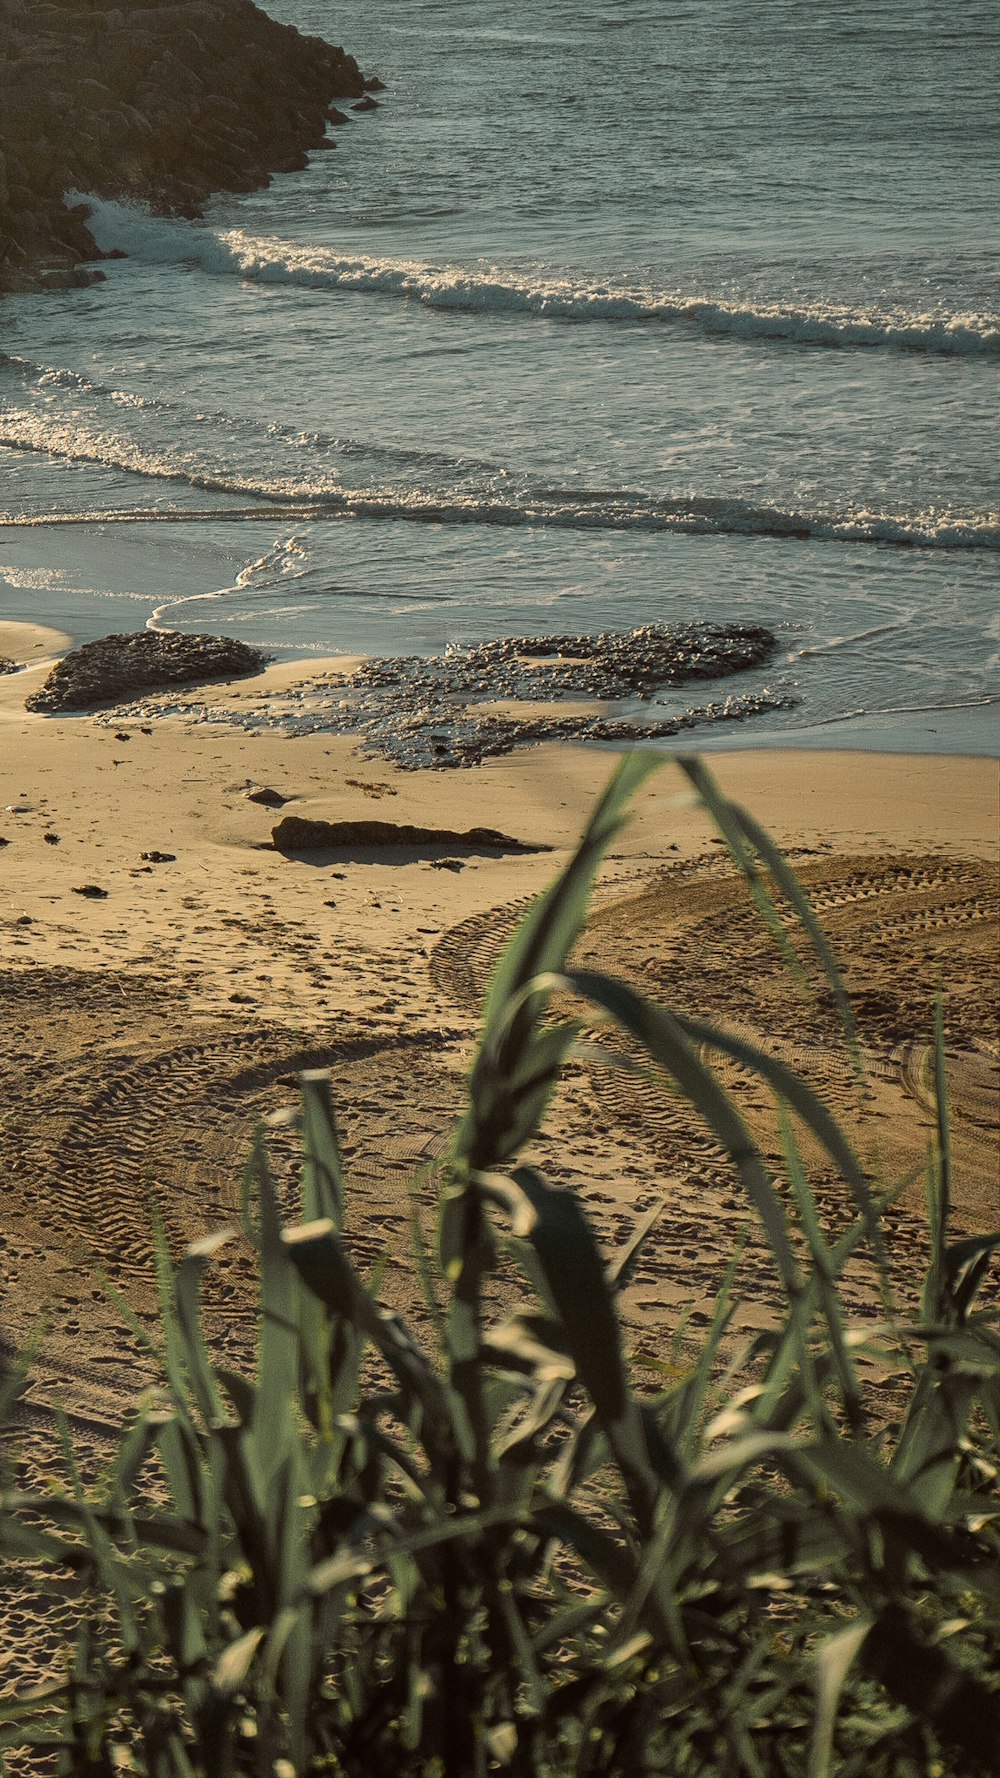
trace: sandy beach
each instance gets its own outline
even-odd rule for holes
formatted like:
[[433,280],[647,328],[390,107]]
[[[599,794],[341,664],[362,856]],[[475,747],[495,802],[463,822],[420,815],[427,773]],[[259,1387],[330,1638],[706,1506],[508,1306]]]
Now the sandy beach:
[[[0,633],[0,652],[29,666],[0,680],[0,906],[7,1033],[0,1135],[10,1187],[5,1197],[6,1339],[17,1338],[51,1299],[50,1357],[69,1345],[78,1365],[92,1324],[111,1324],[97,1288],[80,1280],[91,1265],[144,1299],[149,1192],[163,1203],[174,1242],[192,1238],[228,1215],[255,1118],[287,1098],[305,1059],[331,1066],[361,1190],[378,1203],[377,1237],[397,1246],[399,1177],[410,1161],[442,1144],[459,1097],[489,968],[518,913],[563,861],[614,761],[609,752],[545,745],[465,771],[408,772],[358,759],[344,736],[251,733],[210,720],[27,716],[22,705],[65,640],[56,634],[13,625]],[[994,1218],[996,765],[987,759],[735,751],[711,762],[725,791],[753,811],[798,865],[845,969],[882,1100],[858,1138],[876,1133],[888,1174],[920,1169],[929,1120],[920,1071],[931,1033],[937,976],[943,977],[961,1150],[958,1209],[971,1226]],[[758,1030],[842,1096],[833,1032],[820,1028],[806,1001],[794,1006],[708,820],[669,761],[644,790],[605,870],[585,951],[695,1014]],[[692,1164],[674,1102],[578,1071],[555,1111],[550,1142],[569,1176],[600,1172],[597,1218],[617,1227],[648,1195],[705,1172],[698,1134]],[[448,845],[365,847],[288,858],[271,847],[271,828],[286,813],[337,821],[369,818],[460,831],[487,823],[530,849],[507,853]],[[718,1203],[697,1242],[697,1266],[675,1268],[661,1307],[713,1290],[730,1238]],[[204,691],[210,716],[266,694],[282,699],[321,670],[313,663]],[[288,800],[280,809],[251,799],[262,788]],[[920,1178],[903,1197],[919,1220]],[[378,1181],[392,1174],[388,1206]],[[563,1138],[585,1128],[584,1147]]]
[[[255,1127],[294,1101],[299,1069],[330,1069],[349,1168],[353,1248],[364,1265],[388,1253],[384,1295],[422,1321],[411,1265],[409,1180],[431,1228],[434,1169],[459,1106],[489,970],[518,915],[564,860],[614,762],[609,751],[544,745],[463,771],[408,771],[358,758],[345,736],[248,731],[223,720],[248,704],[279,712],[339,663],[273,667],[258,678],[199,691],[199,715],[165,716],[150,696],[143,717],[27,715],[23,706],[67,641],[53,630],[0,627],[0,653],[25,665],[0,677],[0,933],[4,1028],[0,1057],[4,1349],[8,1356],[44,1327],[18,1434],[34,1475],[52,1466],[51,1404],[65,1404],[84,1462],[99,1461],[155,1369],[125,1327],[116,1297],[152,1329],[151,1205],[157,1205],[173,1250],[234,1218]],[[905,1185],[885,1224],[896,1281],[904,1295],[916,1287],[924,1257],[923,1164],[932,1123],[928,1068],[937,981],[942,980],[955,1131],[957,1227],[976,1232],[996,1224],[997,1092],[996,763],[982,758],[737,751],[712,755],[724,791],[753,811],[793,860],[832,939],[855,1005],[868,1078],[859,1092],[830,1016],[808,988],[795,989],[682,774],[669,761],[643,790],[604,870],[579,956],[590,965],[622,971],[647,992],[762,1042],[801,1068],[845,1122],[878,1179]],[[533,1158],[582,1195],[609,1254],[658,1199],[666,1207],[625,1298],[635,1362],[662,1358],[681,1319],[696,1338],[749,1217],[728,1162],[683,1103],[650,1080],[584,1059],[571,1064]],[[271,845],[273,825],[288,813],[338,822],[372,819],[457,831],[489,825],[527,849],[512,852],[450,842],[285,855]],[[206,1314],[218,1347],[239,1362],[253,1342],[250,1254],[236,1243],[209,1273]],[[58,1660],[61,1606],[41,1626],[15,1591],[4,1611],[10,1687]],[[766,1324],[779,1301],[766,1253],[751,1231],[740,1276],[737,1334]],[[777,1156],[777,1134],[766,1094],[735,1067],[720,1066],[755,1134]],[[281,1122],[269,1132],[272,1159],[294,1215],[295,1135]],[[841,1184],[806,1143],[820,1201],[833,1226],[847,1214]],[[859,1263],[846,1284],[852,1314],[876,1315],[874,1277]]]
[[[999,35],[982,7],[945,32],[913,8],[631,7],[368,5],[339,49],[321,0],[93,0],[71,8],[0,2],[0,1778],[103,1772],[478,1778],[509,1773],[987,1775],[999,1736],[994,1329],[1000,1324],[1000,651],[995,401],[1000,346],[984,67]],[[614,773],[639,786],[549,954],[546,986],[504,990],[558,897]],[[315,1098],[329,1089],[345,1176],[326,1197],[329,1150]]]

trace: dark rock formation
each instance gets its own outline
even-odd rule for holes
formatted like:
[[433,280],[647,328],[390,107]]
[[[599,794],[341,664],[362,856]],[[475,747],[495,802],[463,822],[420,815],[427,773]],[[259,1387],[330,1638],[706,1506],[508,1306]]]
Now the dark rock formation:
[[[795,692],[763,686],[684,708],[676,693],[690,682],[708,685],[762,667],[774,659],[779,643],[772,631],[758,625],[694,623],[587,634],[501,638],[475,645],[452,645],[439,656],[371,657],[350,674],[329,672],[314,686],[281,693],[281,716],[271,714],[266,691],[254,707],[214,713],[214,718],[254,730],[263,722],[289,733],[334,733],[355,736],[360,754],[390,760],[403,770],[465,768],[522,746],[544,741],[578,741],[625,746],[669,738],[703,725],[728,725],[797,706]],[[559,714],[557,705],[569,698],[595,707],[578,714]],[[205,707],[194,697],[175,701],[175,707],[201,717]],[[140,704],[119,714],[139,717],[150,713]],[[518,715],[517,704],[535,704],[532,716]],[[509,701],[510,712],[477,708]]]
[[453,645],[443,657],[374,657],[363,663],[351,680],[354,686],[398,687],[430,697],[443,689],[473,697],[528,699],[595,698],[609,700],[636,697],[647,700],[661,687],[729,676],[766,663],[776,650],[775,635],[759,625],[693,623],[673,626],[649,624],[627,631],[503,638],[469,646]]
[[667,738],[701,724],[728,722],[790,707],[795,699],[765,691],[734,696],[649,719],[634,712],[558,716],[544,712],[526,720],[512,713],[481,714],[473,708],[480,702],[545,703],[571,698],[603,704],[647,703],[674,687],[726,678],[766,664],[777,650],[775,634],[758,625],[695,623],[675,626],[645,625],[629,631],[504,638],[469,646],[453,646],[437,657],[372,657],[339,683],[336,719],[325,718],[323,726],[359,734],[363,753],[389,758],[406,769],[468,766],[534,742],[553,740],[586,741],[617,745]]
[[266,786],[246,793],[246,800],[267,807],[275,808],[284,806],[290,799],[271,787]]
[[344,849],[348,847],[419,847],[423,849],[461,846],[465,851],[509,852],[527,852],[547,849],[527,845],[496,830],[478,827],[463,832],[373,820],[329,822],[294,816],[285,818],[272,829],[272,840],[276,849],[287,854]]
[[25,701],[27,709],[49,713],[89,709],[132,696],[134,692],[236,677],[259,672],[268,658],[259,651],[231,638],[144,631],[104,637],[69,653],[55,666],[40,690]]
[[163,214],[197,215],[212,192],[249,190],[268,183],[271,173],[298,169],[325,139],[332,99],[360,100],[368,86],[354,59],[342,50],[273,21],[248,0],[134,0],[125,8],[100,0],[72,0],[65,6],[38,0],[0,0],[0,290],[30,289],[49,282],[88,282],[97,274],[79,271],[79,262],[102,258],[86,227],[86,206],[67,209],[62,200],[67,190],[91,191],[104,198],[140,200]]
[[18,672],[21,664],[7,657],[0,657],[0,675]]

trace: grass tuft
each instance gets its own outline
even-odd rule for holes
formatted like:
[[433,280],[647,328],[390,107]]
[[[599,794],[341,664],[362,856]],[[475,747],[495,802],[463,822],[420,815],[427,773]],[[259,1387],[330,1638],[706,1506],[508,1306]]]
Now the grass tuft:
[[[521,923],[492,978],[467,1097],[443,1175],[436,1251],[417,1253],[432,1324],[426,1341],[382,1300],[350,1255],[351,1196],[326,1077],[303,1076],[301,1221],[287,1226],[261,1142],[244,1176],[242,1221],[259,1255],[259,1342],[252,1376],[227,1372],[204,1339],[200,1288],[226,1231],[199,1241],[173,1269],[157,1226],[163,1402],[139,1409],[101,1491],[81,1482],[66,1430],[67,1489],[35,1497],[2,1478],[0,1553],[45,1575],[72,1574],[88,1601],[65,1680],[34,1697],[0,1698],[0,1749],[29,1746],[73,1778],[311,1778],[404,1772],[414,1778],[564,1778],[824,1777],[909,1778],[987,1773],[1000,1740],[996,1498],[1000,1340],[977,1298],[998,1238],[950,1239],[951,1164],[941,1020],[937,1032],[938,1137],[928,1168],[930,1254],[920,1316],[852,1328],[840,1288],[845,1264],[865,1246],[881,1268],[880,1198],[832,1114],[785,1063],[570,961],[597,870],[652,759],[634,754],[617,770],[570,862]],[[522,1160],[581,1027],[551,1010],[566,992],[630,1034],[673,1091],[683,1092],[724,1146],[770,1247],[785,1306],[774,1326],[738,1355],[731,1338],[737,1255],[705,1335],[630,1357],[619,1298],[661,1205],[608,1264],[580,1201]],[[826,941],[788,866],[752,820],[724,800],[702,765],[682,764],[728,842],[775,941],[794,956],[764,878],[776,880],[840,1007],[846,1048],[857,1055],[850,1009]],[[779,1178],[703,1056],[715,1049],[757,1073],[777,1099],[784,1154]],[[797,1118],[839,1169],[852,1219],[837,1239],[828,1238],[795,1138]],[[525,1307],[501,1321],[488,1311],[486,1289],[502,1249],[522,1266]],[[861,1355],[898,1374],[897,1427],[872,1429]],[[0,1405],[11,1408],[24,1372],[14,1373]],[[163,1488],[145,1486],[155,1461]]]

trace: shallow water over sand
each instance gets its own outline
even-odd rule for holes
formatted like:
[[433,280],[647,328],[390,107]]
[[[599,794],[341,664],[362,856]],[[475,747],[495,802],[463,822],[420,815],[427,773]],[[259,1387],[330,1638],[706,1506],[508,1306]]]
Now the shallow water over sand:
[[942,7],[705,6],[514,4],[502,20],[481,5],[373,2],[354,26],[332,27],[320,0],[278,0],[275,14],[336,35],[389,85],[378,110],[337,130],[337,149],[261,193],[220,201],[202,222],[160,221],[101,205],[94,225],[103,244],[129,251],[94,289],[12,299],[0,310],[0,615],[54,623],[80,638],[148,623],[234,633],[285,655],[437,652],[456,640],[694,620],[767,624],[782,642],[768,687],[798,704],[739,736],[873,736],[882,744],[995,747],[998,735],[997,508],[993,437],[1000,328],[994,281],[996,120],[985,77],[994,20],[975,6],[946,34]]

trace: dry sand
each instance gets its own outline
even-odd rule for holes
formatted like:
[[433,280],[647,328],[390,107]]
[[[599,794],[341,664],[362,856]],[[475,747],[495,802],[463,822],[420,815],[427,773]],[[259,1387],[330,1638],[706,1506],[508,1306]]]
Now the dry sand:
[[[44,1430],[53,1398],[65,1401],[85,1455],[99,1456],[151,1375],[107,1295],[106,1280],[152,1322],[148,1207],[155,1196],[174,1249],[232,1218],[255,1120],[290,1102],[303,1065],[331,1069],[349,1163],[356,1252],[364,1263],[388,1249],[387,1295],[418,1316],[409,1263],[407,1179],[441,1152],[459,1102],[488,971],[517,914],[563,862],[614,762],[607,753],[547,746],[463,772],[408,773],[359,761],[343,738],[254,735],[214,722],[29,717],[22,704],[66,639],[28,626],[0,626],[0,653],[29,663],[27,672],[0,676],[0,960],[4,1031],[0,1054],[2,1337],[9,1353],[43,1318],[48,1330],[29,1391],[23,1435],[35,1471],[51,1463]],[[711,760],[723,789],[750,808],[794,859],[834,943],[855,1001],[869,1082],[858,1094],[828,1013],[780,967],[708,822],[670,763],[642,790],[605,870],[580,955],[707,1019],[721,1020],[789,1057],[831,1100],[884,1180],[910,1180],[885,1225],[900,1288],[913,1289],[923,1260],[922,1167],[932,1120],[926,1074],[936,980],[942,978],[955,1115],[957,1224],[970,1231],[996,1225],[997,1134],[997,766],[986,759],[736,751]],[[625,1300],[629,1339],[636,1357],[662,1357],[682,1312],[696,1335],[749,1216],[727,1161],[680,1102],[636,1075],[581,1061],[572,1066],[533,1158],[583,1195],[609,1252],[643,1211],[662,1197],[667,1206]],[[277,812],[247,799],[263,785],[290,799],[285,812],[335,819],[377,818],[457,829],[487,824],[539,849],[496,857],[458,849],[361,849],[290,860],[269,847]],[[211,1273],[207,1309],[216,1340],[238,1360],[251,1336],[249,1260],[238,1241]],[[30,1603],[13,1595],[3,1613],[0,1691],[23,1675],[24,1624],[33,1626],[31,1665],[39,1673],[58,1651],[58,1610],[40,1639]],[[765,1252],[749,1239],[737,1327],[766,1323],[778,1301]],[[722,1070],[765,1149],[778,1147],[767,1095],[732,1066]],[[207,695],[212,708],[292,690],[307,670],[287,667]],[[841,1185],[807,1148],[830,1222],[845,1216]],[[289,1130],[273,1133],[274,1162],[291,1201],[296,1157]],[[872,1276],[859,1266],[847,1285],[853,1313],[876,1314]],[[430,1221],[433,1178],[420,1191]]]
[[[408,773],[359,761],[342,737],[254,735],[213,723],[28,717],[22,701],[47,668],[0,678],[0,921],[5,1038],[0,1055],[0,1155],[4,1164],[5,1338],[16,1342],[44,1304],[52,1315],[46,1365],[71,1361],[92,1404],[95,1375],[117,1411],[125,1378],[118,1332],[97,1278],[104,1271],[138,1305],[148,1305],[148,1199],[155,1192],[175,1246],[228,1218],[255,1117],[291,1097],[296,1070],[308,1059],[332,1067],[369,1250],[389,1244],[403,1289],[407,1262],[403,1178],[415,1157],[440,1149],[460,1095],[488,970],[517,914],[563,861],[614,761],[606,752],[546,746],[462,772]],[[888,1178],[920,1172],[929,1129],[926,1067],[937,978],[943,978],[959,1150],[957,1209],[966,1226],[992,1225],[996,1215],[996,764],[982,759],[736,752],[712,759],[723,789],[750,808],[794,859],[832,938],[852,990],[871,1075],[867,1108],[858,1108],[830,1019],[788,983],[707,820],[670,763],[645,788],[604,872],[582,957],[619,970],[693,1014],[723,1021],[789,1056],[831,1096]],[[645,1287],[629,1309],[646,1326],[712,1294],[744,1212],[724,1162],[674,1100],[630,1076],[575,1067],[538,1151],[589,1197],[609,1242],[656,1193],[671,1201]],[[503,830],[538,851],[488,857],[459,849],[359,849],[290,860],[269,846],[279,813]],[[0,629],[0,653],[44,663],[63,641],[53,632]],[[764,1095],[728,1070],[747,1115],[773,1145]],[[281,667],[261,677],[272,690],[302,680],[305,669]],[[247,800],[262,785],[290,799],[283,812]],[[260,695],[249,682],[210,693],[215,704]],[[920,1179],[903,1196],[905,1213],[920,1222]],[[225,1300],[242,1309],[237,1278]]]

